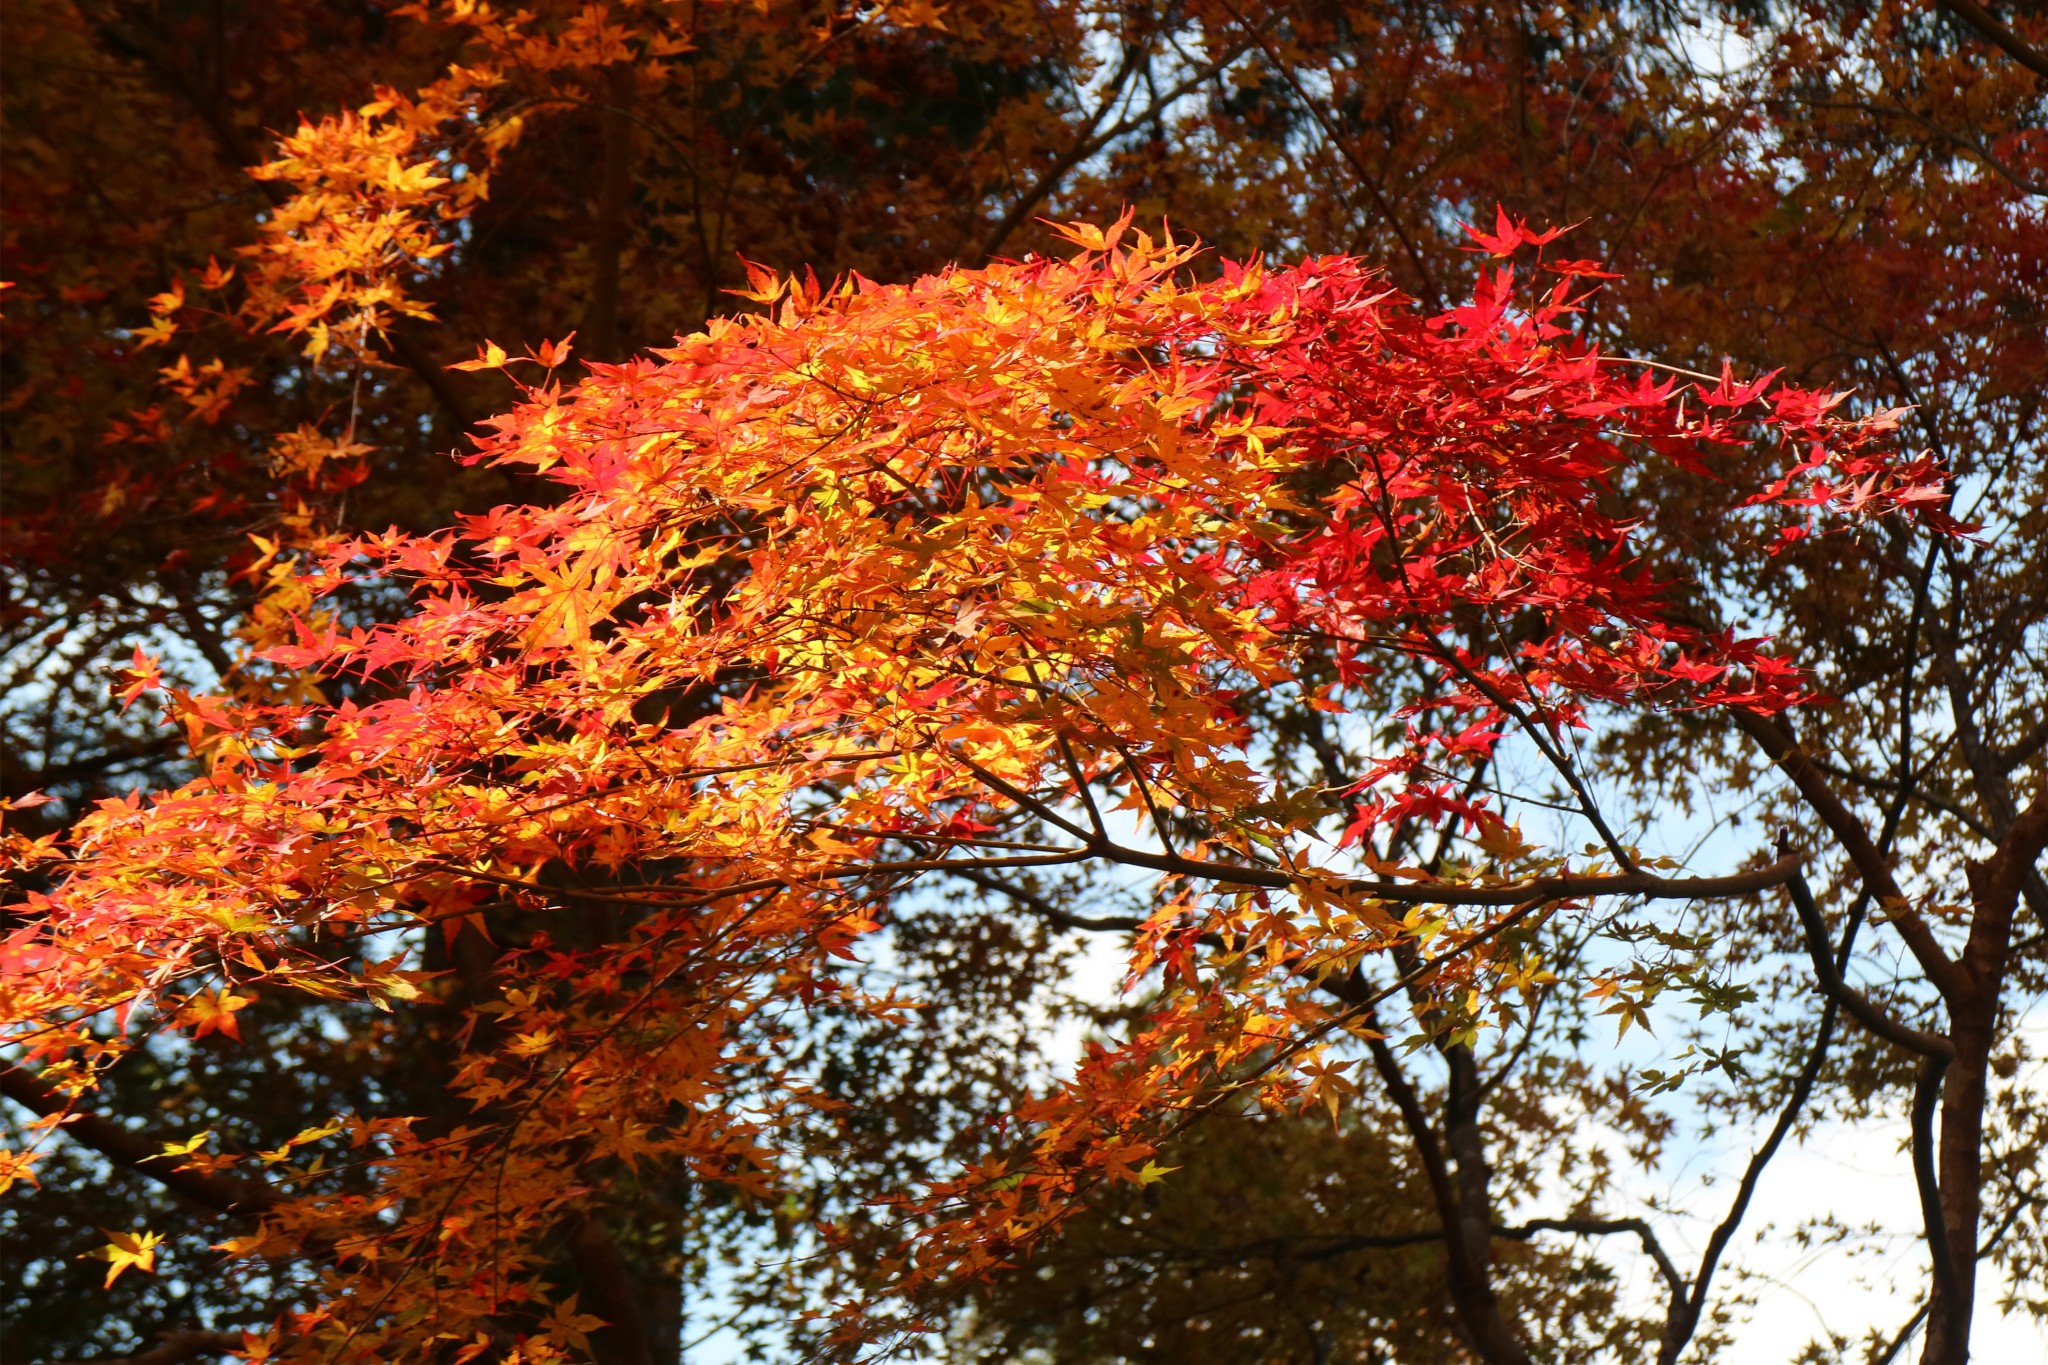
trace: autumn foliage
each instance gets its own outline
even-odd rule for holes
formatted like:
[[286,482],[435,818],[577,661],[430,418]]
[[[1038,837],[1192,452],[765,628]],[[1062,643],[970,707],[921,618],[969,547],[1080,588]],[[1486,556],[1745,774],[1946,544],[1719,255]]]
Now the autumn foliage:
[[[0,975],[1,1186],[45,1209],[110,1166],[208,1213],[203,1229],[90,1217],[89,1288],[243,1288],[156,1358],[677,1362],[685,1312],[735,1227],[773,1242],[778,1266],[730,1293],[806,1352],[884,1355],[938,1326],[1082,1361],[1160,1352],[1152,1312],[1221,1359],[1522,1362],[1539,1346],[1669,1362],[1724,1346],[1717,1266],[1779,1145],[1821,1118],[1899,1118],[1930,1272],[1889,1357],[1922,1325],[1936,1365],[1966,1357],[1978,1260],[2038,1285],[2042,1119],[2019,1018],[2046,976],[2048,578],[2039,378],[2048,358],[2042,20],[1975,6],[1624,7],[1377,3],[609,3],[191,6],[142,0],[25,0],[9,18],[5,454]],[[1647,1220],[1619,1218],[1593,1129],[1654,1164],[1687,1084],[1697,1131],[1753,1127],[1754,1155],[1704,1252],[1681,1272]],[[1093,1008],[1073,1066],[991,1041],[1048,1031],[1044,1001],[1084,935],[1126,948],[1121,999]],[[1195,1308],[1173,1309],[1156,1246],[1114,1287],[1086,1258],[1138,1226],[1250,1228],[1275,1208],[1284,1230],[1187,1251]],[[1334,1309],[1284,1289],[1241,1337],[1212,1332],[1206,1270],[1343,1266]],[[1637,1239],[1665,1303],[1632,1317],[1601,1254],[1527,1251],[1535,1236]],[[1655,821],[1733,808],[1763,836],[1681,859]],[[1644,1070],[1585,1041],[1659,1027],[1701,1016]],[[87,1275],[28,1218],[0,1246]],[[1248,1149],[1288,1188],[1262,1202],[1233,1183]],[[1509,1155],[1550,1132],[1555,1171]]]
[[[460,531],[345,541],[300,578],[315,597],[365,579],[407,584],[413,605],[398,622],[346,631],[304,623],[265,660],[378,698],[278,705],[174,694],[169,705],[208,772],[175,793],[103,805],[64,842],[16,840],[12,856],[54,878],[7,944],[10,1035],[51,1081],[76,1092],[150,1031],[236,1032],[235,1012],[266,992],[354,993],[403,1009],[421,980],[398,961],[336,957],[342,943],[483,932],[484,907],[511,905],[539,929],[496,965],[496,998],[474,1008],[455,1085],[474,1117],[427,1140],[405,1116],[335,1115],[265,1161],[293,1187],[231,1254],[319,1253],[330,1262],[320,1302],[254,1353],[381,1359],[521,1328],[520,1359],[573,1355],[590,1320],[548,1294],[536,1241],[578,1210],[598,1167],[654,1165],[761,1194],[791,1170],[800,1111],[824,1103],[783,1047],[802,1016],[826,1008],[888,1018],[917,1002],[853,990],[831,970],[929,877],[1102,859],[1157,873],[1156,908],[1136,931],[1130,973],[1166,984],[1145,1026],[1004,1124],[988,1157],[934,1188],[902,1190],[903,1247],[869,1292],[996,1270],[1024,1255],[1102,1180],[1156,1180],[1161,1136],[1230,1092],[1273,1106],[1336,1105],[1349,1081],[1323,1053],[1362,1011],[1329,1006],[1321,987],[1402,943],[1427,948],[1426,983],[1472,1021],[1507,1013],[1547,965],[1503,929],[1610,889],[1685,897],[1770,886],[1787,863],[1720,885],[1664,878],[1620,844],[1581,859],[1529,846],[1454,774],[1518,727],[1540,746],[1568,745],[1593,706],[1783,710],[1806,694],[1800,670],[1762,644],[1681,625],[1605,495],[1650,461],[1727,476],[1760,544],[1896,510],[1941,521],[1942,470],[1895,454],[1888,421],[1841,421],[1836,396],[1731,379],[1686,382],[1574,339],[1575,307],[1600,272],[1586,261],[1509,265],[1552,241],[1505,219],[1477,240],[1501,261],[1470,304],[1430,317],[1355,260],[1203,268],[1193,247],[1115,228],[1070,228],[1079,253],[883,286],[756,277],[749,295],[767,308],[567,385],[554,378],[567,343],[527,361],[490,353],[525,389],[473,458],[547,474],[560,495],[467,519]],[[1333,847],[1273,797],[1238,701],[1248,689],[1302,689],[1311,658],[1336,663],[1314,706],[1401,716],[1408,733],[1350,785],[1351,825]],[[1472,829],[1490,856],[1444,877],[1375,860],[1385,829],[1416,820]],[[602,905],[620,911],[616,939],[584,947],[566,924]],[[875,1325],[856,1301],[842,1330],[872,1342]],[[232,1160],[187,1151],[185,1168],[218,1175]],[[155,683],[139,658],[130,700]]]

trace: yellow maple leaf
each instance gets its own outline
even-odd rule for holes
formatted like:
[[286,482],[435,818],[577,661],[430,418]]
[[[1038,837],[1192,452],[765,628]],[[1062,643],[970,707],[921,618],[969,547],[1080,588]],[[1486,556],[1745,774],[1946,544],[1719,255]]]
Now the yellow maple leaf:
[[143,1160],[156,1160],[164,1158],[191,1155],[206,1145],[211,1137],[212,1129],[202,1131],[184,1142],[164,1143],[162,1151]]
[[494,369],[502,369],[507,362],[508,356],[504,349],[495,343],[487,343],[482,349],[477,360],[454,363],[447,367],[454,370],[471,371]]
[[104,1287],[110,1287],[125,1270],[132,1266],[146,1272],[153,1272],[156,1247],[163,1241],[162,1235],[147,1230],[134,1233],[121,1233],[101,1229],[110,1240],[108,1245],[87,1254],[82,1258],[103,1259],[110,1262],[110,1268],[104,1282]]
[[32,1185],[39,1184],[31,1167],[43,1154],[34,1151],[20,1152],[0,1147],[0,1194],[4,1194],[17,1180],[26,1180]]

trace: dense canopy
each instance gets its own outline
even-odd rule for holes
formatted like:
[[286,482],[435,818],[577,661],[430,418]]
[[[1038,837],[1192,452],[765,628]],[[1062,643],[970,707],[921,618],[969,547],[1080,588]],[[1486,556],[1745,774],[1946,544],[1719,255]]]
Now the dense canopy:
[[[8,60],[6,902],[0,940],[10,1259],[31,1267],[2,1309],[39,1356],[663,1362],[738,1351],[972,1359],[1473,1360],[1707,1358],[1742,1330],[1747,1216],[1777,1154],[1818,1123],[1899,1133],[1923,1278],[1866,1353],[1965,1359],[1982,1260],[2016,1312],[2041,1302],[2038,1085],[2026,1024],[2048,979],[2041,372],[2048,367],[2048,155],[2037,18],[1883,8],[1098,5],[240,5],[24,0]],[[1721,1134],[1747,1153],[1721,1189],[1681,1174]],[[1795,1235],[1869,1246],[1845,1208]]]

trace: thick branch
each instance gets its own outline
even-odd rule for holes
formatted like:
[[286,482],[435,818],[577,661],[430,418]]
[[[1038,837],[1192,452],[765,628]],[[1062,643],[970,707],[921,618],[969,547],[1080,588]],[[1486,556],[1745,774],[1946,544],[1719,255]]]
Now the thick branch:
[[[1488,1216],[1485,1207],[1484,1170],[1468,1171],[1469,1150],[1458,1154],[1456,1171],[1417,1093],[1390,1046],[1378,1032],[1369,1002],[1363,1020],[1373,1031],[1367,1040],[1372,1062],[1397,1110],[1427,1177],[1442,1227],[1450,1295],[1461,1324],[1477,1354],[1490,1365],[1527,1365],[1530,1357],[1501,1311],[1491,1281],[1486,1242]],[[1452,1122],[1458,1117],[1446,1108],[1446,1125],[1454,1150],[1461,1145]]]
[[74,1103],[22,1068],[12,1067],[0,1072],[0,1093],[40,1116],[64,1115],[61,1130],[120,1166],[149,1179],[206,1210],[227,1215],[258,1217],[281,1203],[281,1196],[269,1187],[239,1178],[182,1170],[162,1156],[163,1145],[136,1134],[102,1116],[78,1110]]
[[[1383,1037],[1374,1036],[1367,1039],[1371,1058],[1390,1099],[1394,1102],[1422,1165],[1441,1219],[1445,1227],[1455,1227],[1457,1219],[1458,1203],[1448,1164],[1431,1121],[1416,1090],[1402,1069],[1398,1058]],[[1375,1023],[1373,1016],[1367,1015],[1365,1021],[1369,1027]]]
[[1970,878],[1978,915],[1965,951],[1964,963],[1979,981],[1993,983],[2002,979],[2008,958],[2012,909],[2029,882],[2040,880],[2039,860],[2048,846],[2048,781],[2027,808],[2016,815],[1992,857],[1977,867]]
[[1962,1281],[1947,1231],[1937,1171],[1937,1149],[1933,1120],[1940,1104],[1944,1079],[1952,1056],[1923,1055],[1917,1070],[1911,1117],[1912,1161],[1938,1299],[1954,1304],[1962,1294]]
[[1271,868],[1220,863],[1160,855],[1112,844],[1092,850],[1114,861],[1167,873],[1229,884],[1288,889],[1315,881],[1388,902],[1421,905],[1511,906],[1534,900],[1550,902],[1608,896],[1639,896],[1651,899],[1695,900],[1752,894],[1783,885],[1798,873],[1800,859],[1785,856],[1760,869],[1721,876],[1669,878],[1643,871],[1598,875],[1566,873],[1495,886],[1480,886],[1435,882],[1391,882],[1374,879],[1324,878]]
[[[1993,839],[2002,839],[2016,816],[2016,806],[2005,769],[1998,762],[1979,729],[1969,679],[1958,660],[1952,640],[1944,640],[1937,650],[1940,677],[1949,700],[1956,742],[1975,782],[1978,796]],[[1960,574],[1962,570],[1951,562],[1951,572]]]
[[76,1365],[176,1365],[196,1356],[224,1354],[244,1350],[245,1341],[240,1334],[210,1331],[199,1329],[181,1328],[160,1332],[158,1345],[125,1357],[105,1358],[91,1362],[80,1362]]
[[[1079,847],[1032,856],[857,862],[818,875],[822,879],[856,878],[880,872],[939,871],[957,875],[971,870],[1080,863],[1090,858],[1221,884],[1291,890],[1313,882],[1387,902],[1413,905],[1514,906],[1533,901],[1552,902],[1608,896],[1637,896],[1649,899],[1694,900],[1755,894],[1784,884],[1798,872],[1801,859],[1787,855],[1762,868],[1714,877],[1665,877],[1641,870],[1612,874],[1565,873],[1492,886],[1427,881],[1405,882],[1339,877],[1260,865],[1216,862],[1132,848],[1081,828],[1035,797],[956,753],[949,755],[990,788],[1080,841]],[[633,890],[635,894],[696,889],[650,882]],[[432,867],[490,880],[487,874],[438,863]]]
[[1973,0],[1936,0],[1941,7],[2038,76],[2048,80],[2048,57],[2022,40],[1994,16]]

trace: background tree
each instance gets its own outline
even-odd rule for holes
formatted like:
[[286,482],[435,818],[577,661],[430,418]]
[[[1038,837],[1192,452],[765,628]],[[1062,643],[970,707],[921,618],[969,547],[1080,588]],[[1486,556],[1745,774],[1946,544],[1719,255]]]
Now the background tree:
[[[1035,244],[1033,212],[1136,204],[1197,228],[1227,251],[1361,250],[1423,300],[1458,298],[1471,268],[1448,224],[1494,202],[1578,228],[1572,247],[1629,271],[1577,326],[1628,352],[1715,372],[1723,352],[1860,392],[1875,409],[1907,402],[1990,528],[1981,555],[1922,581],[1914,548],[1818,538],[1761,561],[1717,517],[1721,494],[1663,475],[1619,491],[1629,507],[1656,506],[1709,624],[1717,603],[1820,668],[1835,792],[1877,845],[1916,868],[1983,853],[2038,771],[2039,564],[2008,552],[2037,540],[2041,97],[2025,18],[1812,8],[1743,16],[1417,8],[1121,10],[978,16],[881,15],[835,28],[777,11],[546,11],[517,29],[448,13],[12,6],[8,80],[9,138],[9,515],[17,668],[8,794],[49,786],[71,800],[14,819],[72,815],[84,799],[183,762],[141,706],[114,721],[89,663],[149,642],[194,681],[235,664],[234,628],[272,638],[259,603],[304,609],[283,560],[349,524],[430,529],[452,509],[535,495],[535,486],[436,458],[499,393],[437,363],[486,335],[515,345],[580,327],[581,354],[609,355],[693,324],[741,274],[718,250],[887,278]],[[320,1095],[387,1112],[424,1112],[443,1094],[451,1024],[267,997],[241,1013],[278,1049],[261,1062],[211,1035],[192,1053],[142,1053],[110,1074],[121,1113],[148,1114],[168,1096],[281,1144]],[[1690,1091],[1731,1121],[1774,1117],[1813,1057],[1824,1113],[1897,1108],[1911,1083],[1890,1047],[1859,1043],[1843,1058],[1787,1025],[1812,992],[1784,920],[1746,917],[1692,933],[1736,955],[1713,966],[1761,989],[1748,1065],[1782,1078],[1769,1089],[1695,1076]],[[1774,742],[1664,719],[1612,733],[1606,775],[1641,774],[1645,806],[1752,785]],[[970,1002],[1055,978],[1042,923],[1016,938],[1003,891],[926,918],[928,973]],[[2001,1024],[1986,1074],[1993,1136],[1987,1248],[2027,1278],[2033,1136],[2023,1089],[1996,1089],[2021,1056]],[[900,1162],[935,1106],[1000,1099],[1009,1084],[962,1036],[949,1061],[904,1085],[866,1135]],[[107,1312],[101,1349],[124,1345],[124,1323],[184,1324],[217,1311],[216,1290],[127,1275],[151,1307]],[[154,1217],[81,1216],[54,1199],[15,1227],[39,1249],[54,1218],[73,1231],[37,1276],[87,1275],[88,1225],[158,1226]],[[357,109],[381,82],[390,107],[302,131],[274,179],[239,179],[301,111]],[[666,1230],[624,1237],[650,1285],[690,1280],[686,1244]],[[1924,769],[1898,758],[1961,722],[1919,709],[1958,680],[1982,763],[1936,738]],[[905,1053],[868,1043],[833,1083],[873,1096]],[[2001,966],[2007,1019],[2039,990],[2036,941]],[[1881,1001],[1938,1032],[1930,997],[1849,968]],[[278,227],[385,221],[414,236],[337,240]],[[388,615],[397,598],[369,591],[332,604],[345,622]],[[1941,620],[1957,663],[1899,649]],[[427,947],[435,966],[484,965],[461,937]],[[72,1332],[72,1291],[22,1305]],[[1301,775],[1313,783],[1322,761],[1295,705]],[[305,1096],[265,1084],[283,1056],[307,1079]],[[965,1008],[1015,1047],[1034,1030]],[[391,183],[391,156],[447,184]],[[117,190],[145,201],[125,218],[93,207]],[[1348,767],[1371,737],[1334,733]],[[207,254],[240,272],[208,289]],[[262,199],[299,208],[258,224]],[[286,553],[264,564],[248,529]]]

